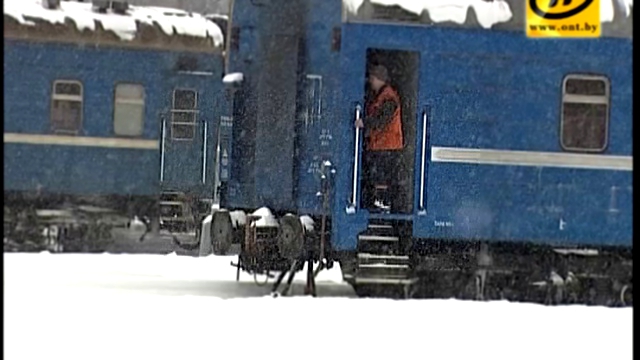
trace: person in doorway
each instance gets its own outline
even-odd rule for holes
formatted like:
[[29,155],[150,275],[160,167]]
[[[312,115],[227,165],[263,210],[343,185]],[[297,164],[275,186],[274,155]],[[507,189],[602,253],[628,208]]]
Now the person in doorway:
[[373,93],[366,103],[364,117],[356,120],[356,127],[364,128],[365,144],[365,150],[363,154],[363,206],[367,208],[388,210],[393,208],[392,200],[397,192],[398,175],[401,162],[401,152],[403,148],[403,140],[401,116],[401,101],[397,91],[390,86],[388,70],[383,66],[377,65],[370,68],[368,82]]

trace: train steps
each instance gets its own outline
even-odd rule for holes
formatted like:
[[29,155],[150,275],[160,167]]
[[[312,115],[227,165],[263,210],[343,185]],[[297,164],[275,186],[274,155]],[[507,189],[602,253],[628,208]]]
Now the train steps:
[[166,192],[161,194],[160,200],[159,202],[161,227],[172,232],[187,232],[192,231],[194,220],[190,207],[183,193],[175,192]]
[[413,275],[412,267],[410,257],[401,251],[400,239],[392,223],[383,221],[377,221],[370,224],[367,230],[360,234],[358,238],[358,245],[359,249],[357,254],[355,271],[353,281],[355,285],[367,285],[383,287],[388,286],[400,286],[405,288],[405,295],[409,288],[418,281]]

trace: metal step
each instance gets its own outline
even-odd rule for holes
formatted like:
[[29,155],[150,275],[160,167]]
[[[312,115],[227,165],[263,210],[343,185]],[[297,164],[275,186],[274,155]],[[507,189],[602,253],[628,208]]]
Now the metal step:
[[163,191],[160,196],[163,197],[180,196],[184,196],[184,194],[183,192],[175,191]]
[[186,198],[184,194],[185,193],[175,192],[163,192],[160,196],[159,200],[159,204],[164,204],[169,205],[172,203],[177,205],[178,204],[183,204]]
[[356,280],[361,279],[401,280],[405,279],[409,276],[411,271],[410,266],[410,260],[408,256],[364,253],[359,253],[357,257],[355,276]]
[[192,221],[192,219],[187,217],[160,217],[160,220],[164,222],[183,222]]
[[366,231],[358,235],[360,253],[357,254],[354,274],[351,280],[356,284],[385,285],[398,285],[409,286],[415,282],[415,279],[411,279],[412,273],[410,257],[406,255],[399,254],[400,238],[391,222],[385,221],[380,221],[372,220]]
[[373,284],[396,285],[410,285],[415,284],[418,280],[417,278],[403,279],[395,279],[377,278],[355,277],[354,281],[357,284]]
[[377,264],[379,265],[363,265],[358,267],[356,274],[356,278],[367,278],[390,279],[406,279],[409,275],[410,270],[409,266],[393,265]]
[[399,241],[399,237],[395,236],[373,235],[363,234],[358,237],[359,241],[382,242],[397,242]]
[[[396,229],[392,225],[388,224],[370,223],[367,228],[364,232],[359,235],[362,236],[376,236],[393,237],[398,234],[396,234]],[[368,240],[363,240],[366,241]]]
[[377,230],[392,230],[393,228],[393,226],[388,224],[379,224],[371,223],[368,225],[368,229]]
[[373,264],[361,264],[360,263],[359,268],[364,269],[362,268],[373,269],[409,269],[409,265],[407,264],[391,264],[375,263]]
[[388,260],[405,261],[409,262],[409,256],[403,255],[390,255],[380,254],[362,253],[358,253],[358,259],[373,259]]
[[160,201],[159,204],[161,206],[184,206],[185,203],[180,201]]

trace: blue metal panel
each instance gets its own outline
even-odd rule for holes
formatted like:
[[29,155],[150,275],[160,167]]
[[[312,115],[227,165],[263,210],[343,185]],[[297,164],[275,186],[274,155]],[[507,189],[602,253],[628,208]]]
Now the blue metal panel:
[[[332,206],[332,244],[335,250],[356,250],[358,233],[366,229],[368,218],[368,212],[358,208],[361,193],[360,189],[361,167],[357,166],[358,172],[355,199],[355,208],[353,202],[354,166],[356,166],[356,140],[354,123],[357,106],[363,107],[364,91],[364,82],[366,51],[367,46],[363,46],[358,34],[351,30],[351,25],[344,25],[342,31],[341,66],[341,84],[342,95],[338,120],[335,125],[337,135],[336,142],[338,153],[336,157],[336,165],[337,171],[335,179],[336,190]],[[359,164],[362,160],[362,153],[360,149],[357,158]],[[362,140],[360,136],[358,146],[362,150]]]
[[163,78],[170,69],[172,54],[147,51],[130,51],[107,48],[80,47],[71,45],[30,43],[5,40],[5,100],[10,106],[5,109],[5,114],[12,118],[22,117],[22,121],[8,121],[5,131],[17,131],[21,130],[32,133],[48,133],[51,88],[54,80],[61,79],[77,79],[83,83],[84,97],[83,129],[79,135],[90,136],[113,136],[113,127],[112,122],[114,87],[117,82],[131,82],[140,83],[145,86],[145,120],[143,138],[158,139],[159,130],[156,111],[165,106],[163,94],[167,91]]
[[429,199],[426,216],[415,218],[414,233],[417,237],[450,239],[454,240],[471,239],[502,241],[529,241],[560,244],[618,245],[631,246],[631,173],[596,170],[576,170],[506,166],[450,164],[434,164],[429,173]]
[[[331,52],[331,32],[338,13],[333,2],[311,2],[307,11],[305,74],[322,75],[321,112],[317,123],[302,123],[305,117],[298,117],[298,179],[297,206],[300,211],[315,212],[319,204],[315,197],[318,161],[328,157],[336,167],[332,208],[332,242],[336,250],[355,250],[357,234],[365,228],[369,214],[362,210],[352,213],[346,210],[351,200],[355,140],[353,125],[355,104],[363,99],[363,76],[367,48],[417,51],[421,53],[420,87],[416,115],[416,169],[421,167],[422,109],[428,109],[425,185],[426,213],[419,209],[421,173],[414,177],[414,235],[422,239],[436,238],[522,241],[531,240],[544,243],[631,244],[630,172],[620,171],[431,162],[430,155],[432,146],[562,153],[559,138],[562,78],[569,73],[595,73],[608,75],[611,85],[609,145],[604,154],[629,156],[631,152],[631,82],[630,78],[632,42],[624,39],[573,40],[567,39],[532,40],[519,33],[495,30],[453,29],[433,27],[380,25],[351,23],[342,25],[342,46],[339,54]],[[240,71],[250,76],[259,70],[251,51],[257,47],[255,34],[263,29],[255,15],[264,8],[247,0],[235,2],[233,24],[239,28],[239,50],[231,53],[229,72]],[[253,165],[236,161],[230,182],[230,204],[251,207],[256,180]],[[246,124],[234,123],[234,158],[250,161],[253,141],[247,133],[251,119],[245,119]]]
[[[113,109],[115,85],[122,82],[143,84],[145,91],[145,118],[141,140],[159,140],[161,127],[160,116],[171,108],[171,94],[174,87],[196,85],[200,90],[203,103],[203,117],[211,122],[218,118],[215,101],[219,95],[222,59],[219,55],[188,53],[199,61],[199,70],[211,72],[213,76],[205,77],[181,76],[175,75],[174,67],[181,53],[168,51],[136,50],[51,43],[26,42],[5,39],[4,47],[5,133],[36,134],[50,134],[50,109],[52,85],[56,79],[80,80],[83,85],[83,124],[78,136],[113,138]],[[71,194],[114,194],[149,194],[158,192],[160,173],[160,155],[158,150],[111,149],[79,146],[17,145],[6,145],[5,159],[12,158],[5,162],[5,190],[35,190],[38,186]],[[202,157],[187,157],[182,160],[182,166],[197,166],[199,170],[195,180],[200,182]],[[212,123],[208,130],[210,138],[208,154],[212,161],[216,126]],[[211,188],[214,165],[211,160],[208,179],[206,185]],[[211,193],[211,189],[200,188],[201,192]],[[202,144],[197,143],[197,150],[201,152]],[[174,170],[183,173],[183,168]],[[184,187],[175,190],[188,190]]]
[[[361,98],[361,83],[366,47],[422,51],[419,107],[430,106],[428,155],[432,146],[489,149],[561,152],[559,136],[562,78],[569,73],[593,73],[606,75],[611,81],[610,132],[606,155],[631,155],[631,55],[632,43],[621,39],[532,41],[519,34],[496,31],[459,30],[418,27],[347,24],[343,27],[342,87],[345,98],[342,107],[342,117],[352,119],[353,113],[350,103]],[[480,239],[565,244],[620,245],[631,246],[631,171],[596,170],[428,162],[426,177],[426,215],[416,213],[414,217],[414,236],[425,239],[440,238],[463,240]],[[351,190],[351,172],[354,141],[351,121],[336,124],[340,132],[337,185],[334,212],[334,243],[338,249],[356,249],[356,223],[361,223],[360,215],[352,220],[342,213]],[[420,177],[416,176],[414,185],[418,188]],[[419,122],[417,140],[422,129]],[[420,198],[416,188],[416,202]],[[415,146],[419,156],[420,146]]]
[[188,89],[197,92],[197,114],[193,140],[173,140],[171,134],[171,110],[162,113],[165,126],[165,132],[162,144],[164,158],[163,167],[162,188],[166,190],[181,191],[187,191],[210,197],[213,197],[213,189],[215,166],[215,150],[218,127],[223,100],[222,96],[223,91],[219,70],[210,75],[178,74],[171,76],[167,76],[166,81],[169,88],[167,101],[172,104],[173,89]]
[[[299,107],[296,122],[296,147],[294,168],[295,174],[293,206],[286,205],[287,210],[295,207],[299,213],[317,214],[321,211],[319,198],[316,194],[320,189],[320,165],[323,160],[332,160],[337,136],[334,124],[339,118],[336,114],[336,104],[340,96],[339,87],[339,65],[340,53],[331,51],[331,36],[333,28],[341,26],[340,1],[304,1],[306,8],[301,16],[306,16],[305,37],[300,76],[304,79],[309,75],[321,83],[311,101],[320,106],[320,111],[314,113],[316,118],[305,120],[306,112],[305,107],[309,88],[307,83],[301,83],[297,99]],[[240,72],[244,74],[245,113],[233,118],[233,132],[232,169],[229,180],[229,193],[227,206],[245,207],[250,208],[264,205],[255,201],[259,189],[270,182],[263,176],[259,176],[268,166],[257,161],[256,152],[261,140],[256,137],[255,98],[256,79],[263,68],[263,61],[256,50],[259,44],[258,34],[268,30],[268,21],[264,15],[277,10],[246,0],[235,1],[232,23],[238,35],[237,50],[231,52],[227,73]],[[269,187],[269,191],[275,192],[277,187]]]
[[[243,110],[233,117],[232,140],[232,147],[230,153],[230,174],[227,182],[228,190],[225,206],[232,207],[251,208],[259,205],[254,202],[255,194],[254,190],[255,176],[253,165],[255,146],[255,136],[253,112]],[[226,72],[231,73],[239,72],[244,74],[244,80],[242,106],[248,109],[252,109],[253,105],[250,100],[252,95],[254,78],[253,74],[259,71],[255,56],[255,49],[257,49],[257,33],[262,29],[257,13],[262,7],[253,5],[250,0],[237,0],[234,4],[231,22],[233,26],[232,34],[236,33],[237,37],[232,36],[230,40],[232,51],[230,52]],[[236,45],[238,49],[233,49]]]
[[[445,45],[431,52],[432,58],[424,63],[425,73],[430,82],[434,106],[430,132],[430,146],[562,152],[559,140],[562,78],[569,73],[594,73],[607,75],[612,83],[610,145],[604,152],[608,155],[630,155],[631,137],[631,84],[623,69],[631,70],[630,42],[623,40],[599,40],[588,42],[560,40],[536,44],[538,56],[525,46],[532,41],[512,36],[493,34],[497,45],[505,47],[494,52],[479,49],[475,43],[454,32],[433,33],[434,41]],[[630,198],[631,173],[607,170],[588,170],[432,163],[427,178],[428,207],[426,218],[418,217],[414,224],[414,236],[422,238],[471,239],[517,241],[562,244],[617,245],[631,246],[631,207],[627,206]],[[463,44],[465,59],[454,60],[446,48],[452,43]],[[607,55],[629,53],[626,59]],[[553,54],[547,62],[538,54]],[[443,42],[445,34],[451,41]],[[501,74],[509,74],[506,81]],[[612,206],[611,201],[621,202]]]
[[17,144],[5,144],[4,173],[4,189],[15,191],[36,191],[81,195],[152,195],[158,192],[157,174],[154,170],[158,167],[158,151],[130,149],[88,148],[57,146]]
[[333,162],[338,134],[334,124],[342,119],[335,113],[341,100],[340,92],[336,91],[339,87],[340,52],[331,50],[333,28],[340,28],[341,23],[339,2],[319,0],[312,0],[307,3],[307,9],[308,15],[306,27],[306,52],[304,68],[305,76],[310,76],[301,94],[304,105],[298,121],[298,155],[297,207],[299,212],[303,213],[318,214],[321,210],[321,198],[316,195],[320,188],[320,170],[322,161],[329,160]]

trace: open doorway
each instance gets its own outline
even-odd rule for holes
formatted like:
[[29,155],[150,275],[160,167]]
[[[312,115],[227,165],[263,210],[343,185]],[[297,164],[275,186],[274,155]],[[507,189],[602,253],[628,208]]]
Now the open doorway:
[[[403,148],[392,168],[397,171],[395,176],[396,185],[389,188],[394,190],[387,196],[392,199],[391,213],[411,214],[413,210],[414,160],[415,152],[416,130],[416,114],[418,91],[419,61],[419,52],[369,48],[366,54],[367,74],[364,75],[368,77],[368,72],[373,66],[380,65],[384,66],[387,70],[389,77],[388,85],[395,89],[400,99],[403,142]],[[372,101],[375,96],[367,81],[365,86],[366,102]],[[367,188],[371,189],[371,184],[363,184],[363,190]],[[363,176],[363,182],[372,181]],[[370,207],[367,203],[362,207]],[[368,172],[363,169],[363,174]]]

